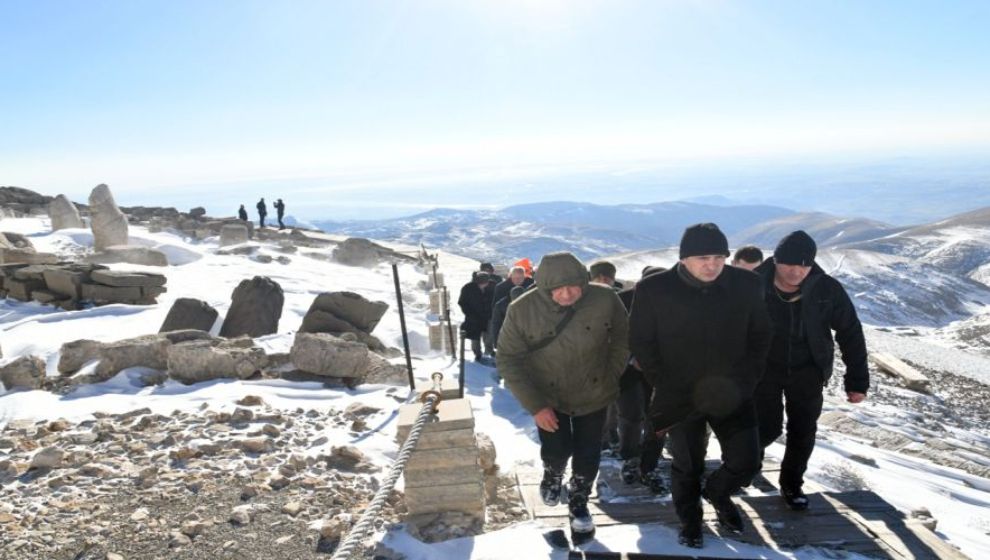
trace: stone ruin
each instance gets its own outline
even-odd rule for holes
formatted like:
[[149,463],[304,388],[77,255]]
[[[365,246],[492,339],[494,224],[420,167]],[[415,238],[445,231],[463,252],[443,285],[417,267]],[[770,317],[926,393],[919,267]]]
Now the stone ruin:
[[139,272],[112,271],[101,265],[72,263],[32,264],[0,265],[0,297],[7,297],[20,301],[34,301],[68,310],[78,310],[88,304],[99,306],[115,303],[139,305],[149,305],[157,303],[157,297],[166,291],[164,275]]

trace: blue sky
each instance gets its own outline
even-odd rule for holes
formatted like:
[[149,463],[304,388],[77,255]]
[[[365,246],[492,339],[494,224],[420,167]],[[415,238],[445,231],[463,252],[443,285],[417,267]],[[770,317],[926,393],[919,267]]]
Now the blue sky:
[[215,188],[235,192],[247,185],[304,184],[309,197],[344,197],[359,191],[371,201],[379,185],[396,181],[429,182],[433,176],[512,175],[526,169],[571,169],[636,161],[677,161],[705,167],[740,158],[888,157],[961,153],[981,155],[990,151],[990,2],[840,1],[629,1],[587,2],[572,0],[255,2],[251,1],[6,1],[0,8],[0,183],[79,196],[100,182],[108,182],[121,199]]

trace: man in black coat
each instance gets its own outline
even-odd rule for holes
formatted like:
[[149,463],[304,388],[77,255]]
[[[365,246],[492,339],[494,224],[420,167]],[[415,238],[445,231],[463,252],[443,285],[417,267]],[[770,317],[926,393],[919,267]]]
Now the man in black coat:
[[267,215],[267,205],[262,197],[256,205],[259,217],[259,223],[262,229],[265,225],[265,219]]
[[[720,525],[733,532],[742,532],[742,519],[730,496],[744,485],[748,485],[759,469],[759,438],[753,393],[764,369],[772,333],[759,279],[754,273],[724,265],[729,254],[727,239],[714,223],[693,225],[685,230],[680,246],[680,261],[672,269],[643,279],[636,285],[630,319],[630,349],[655,390],[650,412],[655,430],[668,432],[672,457],[671,484],[672,499],[681,522],[680,543],[697,548],[702,547],[702,495],[714,506]],[[722,465],[708,477],[702,493],[707,438],[706,425],[710,425],[722,449]]]
[[[616,403],[619,450],[619,455],[623,462],[621,477],[626,484],[640,482],[648,487],[655,494],[665,493],[667,489],[658,465],[667,434],[658,434],[653,428],[648,416],[650,402],[653,394],[653,386],[646,379],[638,363],[631,359],[620,379],[620,394]],[[634,286],[619,291],[618,296],[627,310],[631,309],[635,290]],[[663,272],[665,268],[649,266],[642,271],[642,278]]]
[[802,490],[803,476],[814,447],[817,424],[823,406],[823,389],[832,374],[835,346],[832,334],[834,330],[846,368],[844,386],[849,403],[859,403],[865,399],[869,384],[866,342],[855,308],[841,284],[822,270],[815,262],[817,246],[808,234],[801,230],[790,233],[780,241],[772,257],[754,271],[761,276],[774,331],[765,375],[757,387],[756,398],[762,449],[774,442],[782,434],[784,410],[787,414],[787,440],[779,478],[782,497],[792,510],[805,510],[809,502]]
[[248,214],[243,204],[241,204],[238,211],[238,215],[239,219],[243,221],[247,221],[248,219]]
[[509,293],[514,286],[521,286],[526,289],[533,284],[533,278],[526,277],[524,268],[520,266],[513,266],[509,272],[508,277],[495,285],[493,298],[496,303],[509,295]]
[[276,210],[277,220],[279,224],[279,229],[282,230],[285,228],[283,220],[285,211],[285,204],[280,197],[274,204]]
[[472,276],[472,281],[463,286],[459,295],[458,304],[465,317],[461,330],[465,333],[465,338],[471,341],[471,345],[476,361],[483,362],[481,343],[483,337],[486,342],[486,353],[491,353],[491,349],[487,347],[489,343],[489,339],[486,335],[492,312],[494,287],[488,274],[483,271],[475,271]]

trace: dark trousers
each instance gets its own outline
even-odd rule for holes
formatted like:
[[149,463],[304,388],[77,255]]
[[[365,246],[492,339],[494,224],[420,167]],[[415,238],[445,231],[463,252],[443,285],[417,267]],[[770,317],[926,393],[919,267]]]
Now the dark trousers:
[[623,460],[640,457],[640,468],[643,473],[648,473],[657,466],[666,437],[665,435],[658,438],[646,413],[652,396],[653,388],[645,379],[641,371],[628,366],[620,379],[620,394],[617,402],[618,414],[618,433],[620,445],[620,455]]
[[489,354],[493,354],[490,344],[490,340],[486,331],[483,331],[479,338],[471,339],[470,338],[472,351],[476,359],[482,358],[482,340],[484,343],[485,353]]
[[569,416],[555,409],[559,426],[556,432],[548,432],[538,428],[541,445],[541,458],[545,466],[559,472],[564,472],[569,459],[572,459],[572,474],[591,482],[597,477],[601,454],[601,437],[606,415],[607,407],[583,416]]
[[754,401],[748,401],[727,417],[692,416],[676,425],[669,431],[670,447],[672,457],[671,478],[672,499],[681,522],[700,521],[702,514],[702,507],[700,502],[702,477],[704,472],[707,441],[706,424],[711,426],[722,450],[722,464],[708,477],[705,485],[709,498],[716,502],[726,500],[741,487],[748,485],[759,470],[760,450]]
[[785,455],[782,462],[779,482],[782,488],[799,489],[803,483],[803,477],[815,445],[817,422],[822,410],[823,400],[823,379],[820,370],[813,365],[791,369],[771,365],[757,387],[755,395],[759,422],[760,445],[762,449],[774,442],[783,432],[783,412],[787,414]]
[[261,228],[265,227],[265,221],[266,215],[262,214],[260,214],[259,217],[259,223]]
[[277,215],[277,219],[279,226],[280,230],[284,229],[283,217],[282,213]]

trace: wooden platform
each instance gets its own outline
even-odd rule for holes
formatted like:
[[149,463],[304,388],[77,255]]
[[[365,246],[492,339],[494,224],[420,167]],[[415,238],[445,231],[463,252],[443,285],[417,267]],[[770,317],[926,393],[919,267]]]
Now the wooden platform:
[[[763,473],[745,494],[734,498],[746,522],[746,531],[741,535],[730,535],[718,526],[714,510],[706,502],[704,518],[709,533],[751,544],[784,548],[807,546],[848,551],[883,559],[963,559],[968,558],[917,522],[909,519],[871,491],[825,492],[809,483],[804,486],[811,502],[806,512],[792,512],[782,501],[775,486],[780,464],[766,462]],[[658,523],[677,528],[679,523],[669,496],[654,496],[641,484],[627,485],[620,480],[618,462],[605,460],[589,508],[597,526]],[[546,507],[539,496],[539,483],[543,474],[538,469],[517,472],[520,492],[531,518],[564,525],[568,514],[565,506]],[[648,558],[651,551],[643,550],[627,555],[613,552],[611,556],[579,555],[574,558]],[[710,469],[717,468],[718,462],[710,461]],[[653,558],[665,557],[654,553]]]

